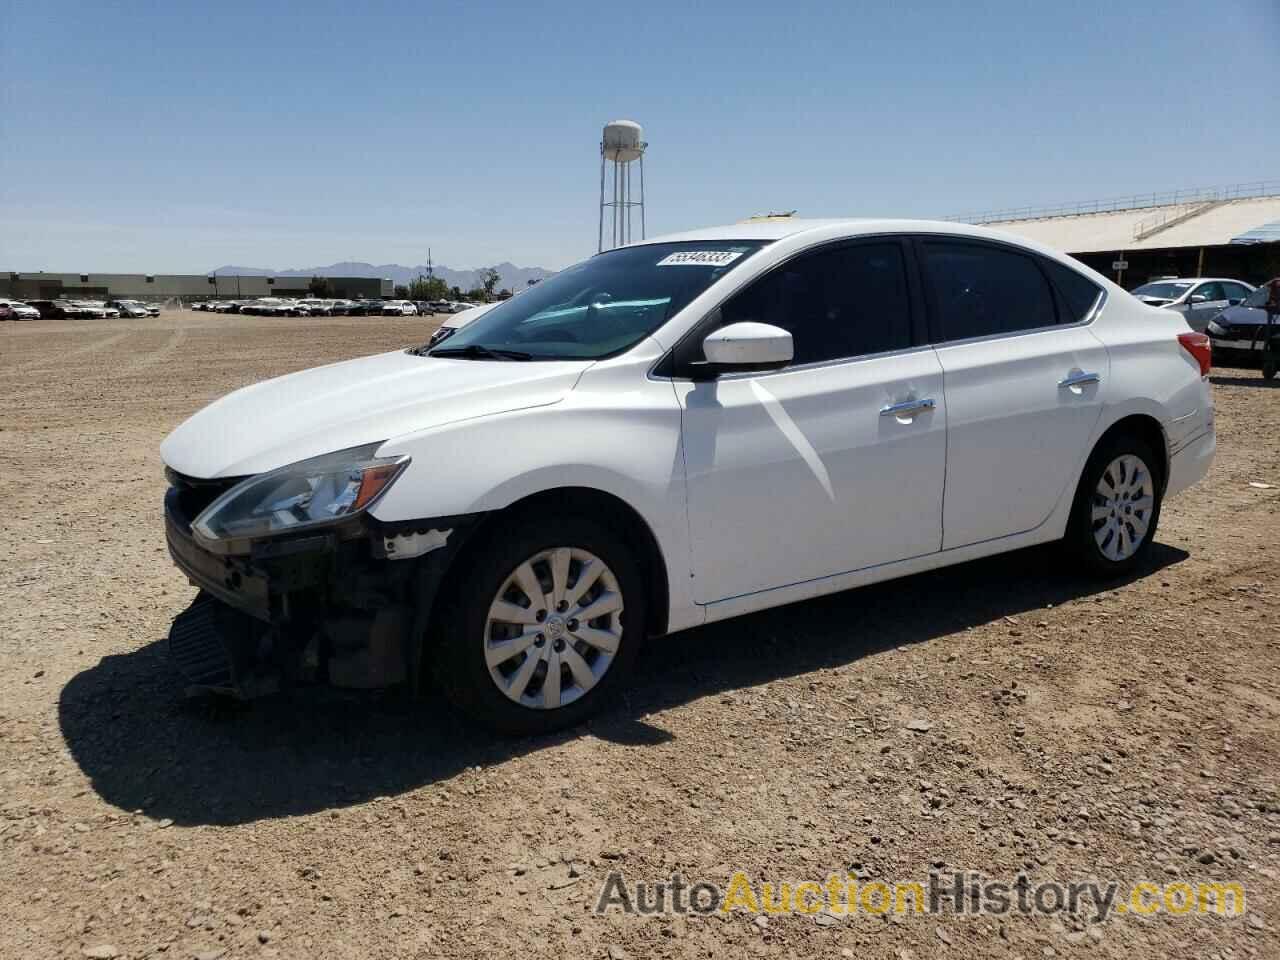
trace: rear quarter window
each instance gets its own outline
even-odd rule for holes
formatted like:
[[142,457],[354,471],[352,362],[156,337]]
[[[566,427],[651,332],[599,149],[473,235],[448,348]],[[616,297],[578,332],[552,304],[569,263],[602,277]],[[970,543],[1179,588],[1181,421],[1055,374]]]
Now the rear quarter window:
[[1102,292],[1102,288],[1094,282],[1071,268],[1055,261],[1045,259],[1041,261],[1042,266],[1049,277],[1058,299],[1059,311],[1059,322],[1068,324],[1082,321],[1088,317]]

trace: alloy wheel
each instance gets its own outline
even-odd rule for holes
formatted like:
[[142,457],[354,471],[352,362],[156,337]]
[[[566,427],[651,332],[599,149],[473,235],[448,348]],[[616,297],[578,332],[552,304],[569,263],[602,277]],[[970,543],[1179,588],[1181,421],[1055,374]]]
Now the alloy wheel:
[[1092,526],[1094,538],[1099,550],[1107,559],[1117,562],[1128,559],[1139,549],[1149,529],[1155,504],[1155,490],[1151,471],[1141,458],[1133,454],[1124,454],[1112,460],[1103,472],[1095,488],[1092,505]]
[[570,547],[557,547],[541,551],[517,566],[506,578],[490,605],[484,631],[484,656],[492,680],[508,699],[532,709],[553,710],[578,700],[598,684],[611,665],[621,643],[623,600],[617,577],[601,559],[588,551]]

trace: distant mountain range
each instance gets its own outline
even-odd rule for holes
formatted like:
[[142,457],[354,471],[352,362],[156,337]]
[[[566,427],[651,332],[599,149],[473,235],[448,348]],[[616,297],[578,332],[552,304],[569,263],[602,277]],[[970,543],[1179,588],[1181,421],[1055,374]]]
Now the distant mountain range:
[[[212,273],[220,275],[291,277],[310,277],[315,276],[389,278],[396,284],[407,284],[421,274],[426,276],[428,272],[426,265],[410,266],[395,264],[376,265],[364,262],[341,262],[325,266],[279,270],[231,265],[218,267]],[[514,291],[526,287],[529,280],[540,280],[552,276],[554,272],[540,267],[519,267],[507,261],[493,266],[500,276],[499,289],[506,288]],[[431,272],[451,286],[456,286],[465,291],[480,285],[481,268],[470,270],[456,270],[436,265]]]

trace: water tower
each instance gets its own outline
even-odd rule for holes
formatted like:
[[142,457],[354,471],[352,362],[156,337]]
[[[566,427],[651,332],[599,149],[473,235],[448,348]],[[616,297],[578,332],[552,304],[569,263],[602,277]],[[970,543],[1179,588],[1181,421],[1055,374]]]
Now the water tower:
[[[600,213],[599,218],[599,252],[605,249],[604,233],[607,207],[611,212],[609,217],[611,229],[609,249],[624,245],[632,240],[632,210],[639,209],[641,239],[645,238],[644,187],[644,153],[648,143],[643,142],[641,125],[632,121],[620,120],[605,124],[601,145]],[[635,161],[639,162],[639,199],[633,199],[631,170]],[[612,176],[612,199],[607,199],[606,186],[608,176]]]

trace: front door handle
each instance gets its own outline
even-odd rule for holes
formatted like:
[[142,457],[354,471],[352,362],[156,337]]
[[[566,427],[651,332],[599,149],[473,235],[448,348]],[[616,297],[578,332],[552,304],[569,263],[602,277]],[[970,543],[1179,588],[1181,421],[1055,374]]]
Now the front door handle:
[[884,406],[880,411],[880,416],[889,416],[901,418],[908,418],[920,413],[933,410],[936,406],[935,400],[931,398],[909,400]]
[[1059,388],[1070,388],[1090,384],[1100,383],[1101,378],[1100,374],[1093,372],[1080,372],[1069,375],[1058,383]]

